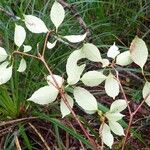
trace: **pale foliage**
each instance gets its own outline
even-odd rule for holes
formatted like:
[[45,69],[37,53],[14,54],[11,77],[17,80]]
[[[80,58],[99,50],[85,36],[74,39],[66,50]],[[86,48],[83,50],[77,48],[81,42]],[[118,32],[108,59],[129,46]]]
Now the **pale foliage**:
[[[50,70],[46,77],[47,85],[43,86],[35,91],[28,100],[41,105],[47,105],[53,102],[58,98],[60,101],[60,109],[62,117],[64,117],[71,113],[71,109],[73,109],[74,104],[74,100],[79,107],[88,114],[92,114],[97,113],[100,120],[101,118],[105,118],[100,127],[102,140],[110,149],[114,142],[114,138],[112,132],[119,136],[124,136],[124,131],[122,126],[117,122],[125,116],[120,112],[125,110],[128,104],[126,100],[122,99],[115,100],[115,99],[119,94],[120,82],[117,75],[118,71],[116,67],[117,65],[124,66],[129,65],[133,62],[140,66],[142,68],[142,72],[144,75],[143,68],[148,58],[148,50],[146,45],[144,41],[137,37],[133,40],[130,47],[130,51],[127,51],[120,53],[118,46],[115,45],[115,43],[109,48],[107,53],[107,57],[102,58],[100,51],[97,46],[91,43],[87,43],[85,40],[88,33],[86,33],[79,35],[63,35],[65,36],[58,35],[58,29],[64,20],[65,16],[65,11],[62,5],[56,1],[55,1],[51,9],[50,14],[50,18],[55,27],[55,30],[52,30],[56,35],[54,36],[55,40],[52,44],[48,40],[45,46],[49,49],[55,48],[57,41],[61,41],[68,44],[75,44],[80,42],[79,49],[75,50],[69,55],[67,60],[66,67],[67,78],[58,75],[52,74]],[[14,61],[12,58],[15,56],[12,54],[8,54],[4,48],[0,47],[0,85],[4,84],[10,80],[13,74],[13,65]],[[98,103],[94,95],[85,88],[79,86],[81,80],[85,86],[104,86],[105,93],[110,97],[112,97],[114,101],[112,103],[109,110],[105,113],[101,110],[99,110]],[[44,22],[39,18],[35,16],[31,15],[24,15],[24,22],[27,29],[33,33],[52,33],[46,26]],[[28,54],[33,48],[29,45],[22,45],[25,41],[26,37],[26,33],[25,28],[19,25],[15,25],[14,42],[18,47],[17,52],[23,54],[27,56],[33,56]],[[150,106],[150,84],[147,80],[142,90],[143,97],[148,106]],[[91,61],[100,64],[101,68],[97,70],[85,70],[87,62],[91,63]],[[23,55],[17,71],[21,72],[25,72],[27,65]],[[38,52],[38,54],[35,58],[39,57],[40,61],[45,56],[41,56]],[[68,87],[73,89],[70,93],[66,90]],[[24,49],[21,52],[21,47]],[[62,96],[60,99],[58,95]],[[105,73],[106,70],[110,71]]]

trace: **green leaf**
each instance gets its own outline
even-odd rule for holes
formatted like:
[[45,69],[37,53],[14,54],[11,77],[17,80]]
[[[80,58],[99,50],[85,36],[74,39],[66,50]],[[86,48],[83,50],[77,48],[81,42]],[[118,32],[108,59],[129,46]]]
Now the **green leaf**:
[[28,149],[28,150],[32,150],[32,145],[31,145],[28,137],[25,131],[25,130],[24,126],[19,126],[19,132],[25,143]]
[[83,136],[79,133],[76,132],[72,129],[71,129],[65,125],[64,125],[59,121],[56,119],[50,117],[49,115],[43,114],[37,112],[37,113],[39,117],[40,118],[44,120],[49,121],[54,124],[56,125],[65,131],[69,134],[73,136],[75,138],[82,142],[82,143],[86,145],[90,148],[92,149],[92,145],[91,144],[88,140],[86,140],[84,136]]

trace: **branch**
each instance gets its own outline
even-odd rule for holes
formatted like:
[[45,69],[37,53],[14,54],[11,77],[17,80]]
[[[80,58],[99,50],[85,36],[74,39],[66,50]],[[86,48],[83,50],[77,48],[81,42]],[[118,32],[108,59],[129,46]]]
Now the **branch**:
[[13,14],[15,13],[11,13],[7,11],[1,7],[0,8],[0,12],[2,12],[6,14],[6,15],[15,19],[17,19],[17,17]]
[[139,105],[133,113],[132,111],[132,115],[131,113],[130,118],[127,130],[126,129],[126,134],[123,142],[122,149],[123,150],[125,150],[125,147],[128,136],[130,130],[133,120],[133,118],[141,107],[142,107],[144,103],[150,95],[150,93],[147,94],[147,95],[142,101]]

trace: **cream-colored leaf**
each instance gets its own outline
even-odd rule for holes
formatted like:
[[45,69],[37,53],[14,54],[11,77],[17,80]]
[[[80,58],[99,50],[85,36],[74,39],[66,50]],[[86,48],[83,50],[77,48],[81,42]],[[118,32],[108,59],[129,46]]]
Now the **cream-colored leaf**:
[[114,121],[112,122],[117,121],[118,121],[124,117],[124,115],[118,112],[114,113],[106,112],[105,116],[106,116],[109,121]]
[[27,66],[26,62],[24,58],[22,58],[20,62],[19,67],[17,71],[20,72],[24,72],[26,70]]
[[21,26],[16,24],[15,26],[14,39],[15,44],[19,47],[22,45],[25,40],[26,36],[26,32],[24,28]]
[[57,75],[52,75],[54,76],[48,75],[47,78],[47,82],[49,85],[53,85],[53,86],[57,87],[56,82],[60,88],[61,87],[64,81],[64,80],[61,76]]
[[47,48],[50,49],[54,48],[57,42],[57,39],[56,41],[52,43],[48,42],[47,43]]
[[110,110],[109,112],[114,113],[124,111],[122,110],[126,109],[127,105],[127,102],[123,99],[117,99],[119,100],[115,100],[111,105]]
[[96,71],[89,71],[87,72],[82,76],[81,81],[87,86],[97,86],[103,82],[106,78],[105,74],[104,76],[102,72]]
[[[142,90],[143,98],[145,99],[146,98],[145,102],[147,103],[148,106],[150,106],[150,82],[147,81],[145,84],[143,90]],[[147,97],[147,98],[146,97]]]
[[23,45],[24,49],[24,52],[28,52],[32,50],[32,47],[29,45]]
[[96,112],[98,108],[96,99],[90,92],[83,88],[79,87],[75,87],[73,92],[74,96],[75,99],[77,103],[81,108],[87,112],[89,111],[94,113]]
[[5,49],[1,47],[0,48],[0,62],[3,62],[7,57],[8,56]]
[[143,69],[144,66],[148,58],[148,49],[144,41],[136,36],[132,42],[130,46],[130,51],[131,57],[134,63],[135,63],[141,67]]
[[103,68],[109,66],[110,63],[108,59],[102,59],[101,64],[102,62],[102,66]]
[[[61,100],[60,105],[61,115],[62,113],[62,118],[69,114],[70,114],[71,111],[69,109],[62,99]],[[66,96],[67,101],[69,104],[71,108],[73,108],[74,102],[72,98],[68,95],[66,93],[65,97]]]
[[2,63],[0,66],[0,85],[4,84],[10,80],[12,76],[12,66],[8,67],[7,67],[9,64],[9,62],[5,61],[7,62]]
[[73,43],[77,43],[83,41],[86,37],[87,33],[86,33],[82,35],[73,35],[65,36],[63,37],[69,41],[69,42]]
[[119,93],[119,83],[118,82],[112,74],[110,73],[107,78],[105,82],[105,92],[106,92],[108,96],[112,97],[114,100],[115,98]]
[[57,30],[59,26],[60,26],[63,21],[65,17],[65,11],[62,5],[56,1],[55,1],[51,9],[50,16],[51,20],[55,26],[56,27],[56,31]]
[[130,52],[128,51],[126,51],[122,53],[117,56],[116,60],[116,64],[123,66],[125,66],[131,64],[133,62],[131,58]]
[[115,134],[120,136],[125,135],[124,132],[123,127],[117,122],[109,121],[109,126],[110,128]]
[[48,30],[44,22],[39,18],[35,16],[31,15],[24,15],[25,20],[25,24],[29,31],[31,31],[33,33],[47,33],[48,31]]
[[94,62],[101,62],[102,60],[101,55],[99,50],[94,44],[90,43],[87,43],[85,44],[84,45],[82,48],[82,51],[85,55],[86,58]]
[[56,100],[57,96],[59,91],[52,85],[48,85],[48,86],[41,87],[41,88],[34,92],[30,98],[27,100],[32,101],[35,103],[43,105],[48,104]]
[[111,133],[110,128],[105,122],[102,127],[102,140],[104,144],[105,144],[111,149],[114,142],[114,138],[112,134]]
[[108,49],[107,56],[108,57],[115,59],[115,58],[120,52],[119,53],[119,48],[115,45],[115,41],[114,44]]
[[85,58],[84,54],[80,51],[82,50],[74,50],[76,51],[72,52],[67,60],[66,68],[67,76],[68,76],[67,80],[68,84],[72,85],[77,83],[80,79],[80,77],[85,67],[85,64],[78,66],[80,65],[77,65],[78,60],[83,59],[81,58]]

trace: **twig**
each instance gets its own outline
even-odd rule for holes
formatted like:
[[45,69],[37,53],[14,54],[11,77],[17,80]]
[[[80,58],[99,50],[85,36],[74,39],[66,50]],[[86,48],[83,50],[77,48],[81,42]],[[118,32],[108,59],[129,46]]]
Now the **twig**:
[[58,0],[59,3],[65,8],[69,9],[71,13],[75,16],[81,27],[87,34],[88,39],[90,40],[91,36],[91,33],[85,22],[77,11],[75,6],[73,5],[68,4],[68,3],[63,0]]
[[18,51],[14,51],[12,54],[12,55],[19,54],[21,55],[31,57],[39,60],[41,59],[37,56],[36,56],[26,53]]
[[148,94],[143,100],[138,107],[137,107],[135,111],[131,113],[129,122],[128,127],[126,131],[126,133],[122,147],[122,150],[125,150],[125,147],[128,136],[130,129],[132,124],[133,118],[136,114],[138,111],[142,106],[146,100],[150,95],[150,93],[148,93]]
[[129,113],[130,116],[127,131],[126,129],[126,133],[123,141],[122,148],[121,150],[125,150],[126,140],[127,142],[128,135],[130,131],[131,126],[133,121],[133,117],[135,116],[138,111],[142,106],[147,98],[150,94],[150,93],[146,96],[136,109],[134,112],[132,112],[129,104],[128,105],[128,101],[124,90],[120,82],[119,76],[117,71],[116,68],[115,69],[112,63],[111,67],[115,70],[116,74],[116,77],[121,89],[124,99],[126,100]]
[[44,57],[46,48],[49,35],[54,31],[52,31],[51,30],[47,32],[44,44],[42,53],[42,57]]
[[119,75],[118,74],[118,70],[117,72],[116,68],[114,68],[113,64],[112,67],[115,71],[116,73],[116,78],[118,82],[122,93],[125,100],[127,104],[128,110],[131,117],[132,112],[128,102],[128,100],[125,93],[123,88],[120,82]]
[[6,14],[7,16],[12,17],[15,19],[17,19],[17,18],[14,14],[9,12],[5,10],[1,7],[0,8],[0,12],[2,12]]
[[18,150],[22,150],[17,136],[15,138],[15,142],[17,149]]
[[43,137],[38,131],[35,127],[35,126],[30,123],[29,124],[31,127],[37,134],[39,136],[41,140],[44,144],[47,149],[48,150],[50,150],[50,148],[47,143],[44,139]]
[[3,122],[0,123],[0,127],[3,126],[15,123],[15,124],[19,122],[30,120],[35,119],[37,119],[37,117],[27,117],[29,118],[24,118],[12,120],[11,121]]
[[122,71],[126,73],[130,76],[142,83],[144,83],[144,81],[139,77],[135,74],[130,71],[123,68],[119,66],[118,65],[116,69],[120,71]]
[[[91,143],[93,146],[95,150],[97,150],[97,147],[95,142],[93,141],[95,140],[92,140],[87,132],[79,120],[76,114],[75,114],[67,100],[66,95],[65,97],[65,93],[62,87],[59,87],[59,86],[53,74],[45,60],[44,56],[39,53],[39,56],[36,56],[32,55],[22,52],[18,51],[14,51],[13,54],[19,54],[34,58],[40,60],[42,62],[43,62],[44,65],[48,71],[51,76],[53,80],[55,85],[54,85],[59,91],[62,98],[64,102],[67,106],[71,112],[73,116],[82,130],[85,135]],[[47,39],[46,37],[45,42]],[[42,49],[45,51],[44,48]],[[45,52],[43,53],[45,54]],[[45,44],[44,45],[45,47]]]
[[73,116],[77,122],[84,133],[85,135],[89,140],[93,146],[95,150],[97,149],[96,144],[90,137],[89,135],[83,126],[74,112],[69,104],[65,95],[65,93],[62,87],[60,88],[55,78],[54,77],[52,72],[46,62],[44,58],[45,57],[40,57],[40,58],[44,65],[47,69],[50,75],[51,75],[57,89],[58,89],[63,100],[66,105],[71,112]]

